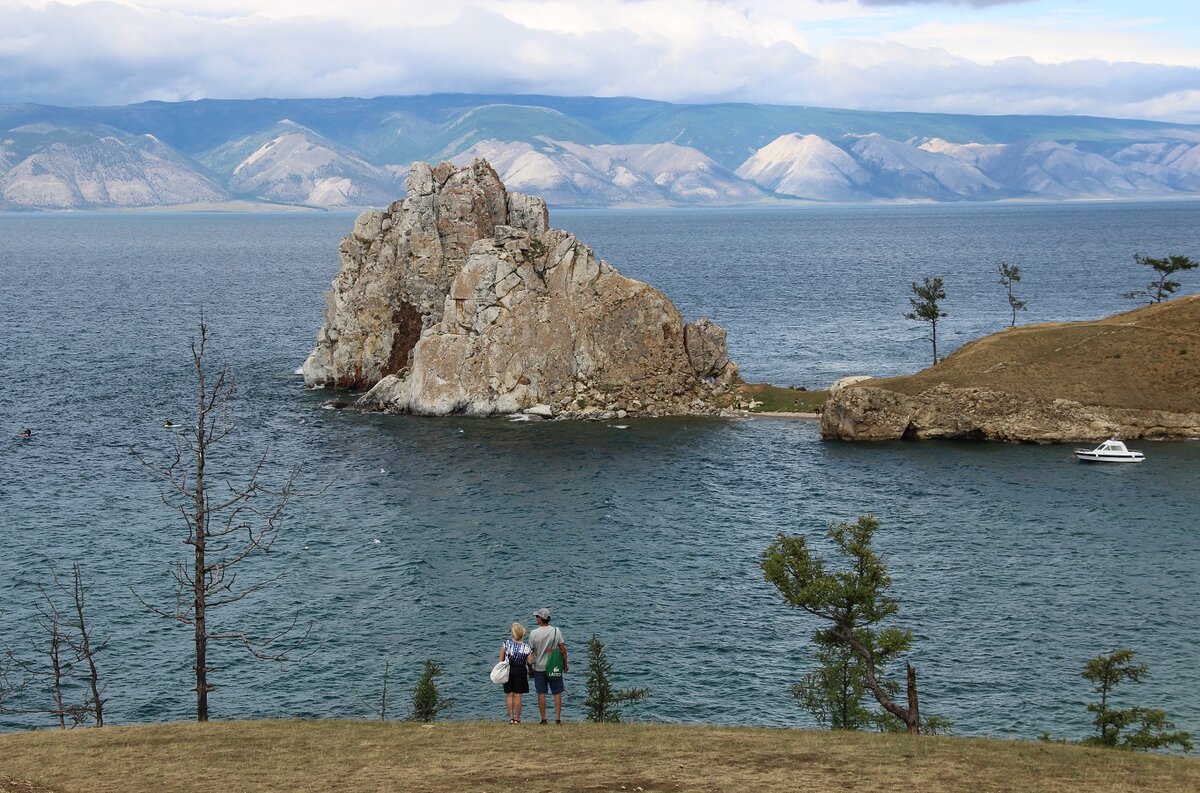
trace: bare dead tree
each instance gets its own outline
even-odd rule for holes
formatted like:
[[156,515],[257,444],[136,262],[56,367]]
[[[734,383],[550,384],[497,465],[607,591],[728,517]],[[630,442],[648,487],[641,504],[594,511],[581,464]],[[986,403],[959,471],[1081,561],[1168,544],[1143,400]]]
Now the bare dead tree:
[[[42,599],[35,605],[35,620],[46,636],[46,645],[34,647],[34,653],[48,658],[48,668],[18,659],[10,653],[8,657],[11,664],[25,672],[25,683],[42,680],[51,694],[54,705],[48,711],[56,720],[60,729],[80,726],[90,722],[95,726],[104,726],[104,689],[95,656],[107,646],[108,640],[96,641],[86,618],[86,594],[88,590],[78,563],[72,566],[73,579],[70,586],[64,584],[52,569],[53,588],[37,586]],[[81,686],[85,689],[82,700],[75,700],[73,694]],[[70,602],[69,608],[60,608],[58,601],[60,597]],[[47,712],[44,708],[26,712]]]
[[380,696],[378,703],[371,700],[356,690],[356,695],[359,702],[369,713],[376,714],[381,721],[386,721],[389,703],[388,697],[390,678],[390,661],[385,661],[384,666]]
[[17,673],[24,671],[13,655],[11,651],[5,651],[0,657],[0,715],[21,711],[13,707],[14,700],[18,702],[29,682],[27,675]]
[[[50,672],[46,676],[56,707],[50,712],[57,718],[59,729],[66,729],[67,708],[63,692],[63,683],[65,674],[62,653],[64,638],[62,630],[62,617],[56,605],[44,588],[39,585],[43,601],[36,606],[38,624],[47,635],[47,644],[44,649],[50,663]],[[25,671],[36,675],[36,670],[22,662]]]
[[107,647],[109,640],[95,641],[86,619],[86,595],[89,589],[85,584],[79,563],[75,562],[72,569],[73,580],[70,592],[74,618],[71,631],[66,637],[77,661],[86,665],[87,692],[82,709],[91,717],[94,726],[101,728],[104,724],[104,706],[107,701],[103,696],[105,686],[100,683],[100,676],[96,662],[96,655]]
[[202,310],[198,338],[190,344],[192,365],[197,385],[197,410],[193,427],[182,435],[167,466],[153,465],[135,450],[139,460],[159,477],[161,500],[182,519],[187,531],[183,542],[192,548],[191,559],[176,561],[172,571],[177,587],[174,607],[166,609],[150,604],[135,593],[139,600],[154,612],[191,628],[194,640],[194,667],[198,722],[209,720],[208,693],[216,688],[210,680],[209,642],[223,641],[238,643],[255,658],[282,663],[301,659],[297,652],[311,632],[311,625],[298,637],[295,622],[271,636],[256,637],[246,630],[213,626],[212,612],[238,602],[278,581],[283,575],[266,576],[250,583],[238,581],[238,566],[253,556],[268,553],[279,534],[284,510],[293,496],[298,468],[293,468],[278,488],[267,487],[259,480],[268,457],[264,452],[242,483],[212,483],[209,468],[212,450],[233,431],[226,408],[236,385],[232,374],[225,363],[211,373],[205,361],[210,333]]
[[387,700],[388,686],[390,667],[390,662],[385,661],[385,665],[382,684],[382,688],[380,708],[380,720],[385,721],[387,717]]

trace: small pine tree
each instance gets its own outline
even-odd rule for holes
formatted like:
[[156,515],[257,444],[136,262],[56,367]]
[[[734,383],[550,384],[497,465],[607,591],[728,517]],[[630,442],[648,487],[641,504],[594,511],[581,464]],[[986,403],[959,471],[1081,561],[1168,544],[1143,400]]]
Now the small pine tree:
[[588,643],[589,668],[586,678],[586,686],[587,698],[585,702],[586,720],[593,722],[621,722],[621,714],[617,706],[621,703],[638,701],[646,698],[650,691],[646,688],[630,689],[615,691],[611,683],[612,664],[605,656],[604,645],[594,633]]
[[[1085,738],[1081,743],[1097,746],[1134,750],[1151,750],[1177,745],[1186,752],[1192,750],[1191,735],[1188,731],[1173,731],[1176,725],[1167,719],[1165,711],[1135,706],[1124,710],[1110,707],[1108,700],[1113,689],[1123,681],[1138,682],[1148,673],[1147,665],[1133,662],[1135,652],[1128,648],[1121,648],[1106,656],[1102,655],[1089,660],[1081,676],[1093,684],[1095,692],[1100,695],[1100,702],[1087,704],[1088,711],[1096,714],[1093,721],[1098,734]],[[1134,731],[1122,733],[1131,727],[1135,727]]]
[[914,297],[909,299],[914,311],[904,314],[907,319],[929,323],[931,328],[931,335],[933,364],[938,363],[937,344],[937,326],[938,320],[948,315],[942,311],[938,301],[946,298],[943,279],[939,277],[925,277],[922,284],[912,283],[911,287]]
[[1172,255],[1158,259],[1135,254],[1134,258],[1136,263],[1150,267],[1155,271],[1154,279],[1146,288],[1125,293],[1124,297],[1135,299],[1148,299],[1151,304],[1160,303],[1169,298],[1181,285],[1178,281],[1170,280],[1169,276],[1177,272],[1190,270],[1200,267],[1200,263],[1182,255]]
[[411,690],[410,694],[412,711],[410,717],[411,721],[431,722],[435,720],[438,714],[447,709],[453,704],[453,700],[441,697],[439,693],[434,679],[443,673],[442,668],[430,659],[425,659],[423,673]]
[[1012,314],[1010,327],[1015,327],[1016,313],[1020,310],[1026,310],[1026,301],[1018,299],[1014,293],[1013,288],[1014,284],[1021,281],[1020,267],[1002,262],[999,267],[999,283],[1007,289],[1007,298]]
[[918,735],[923,723],[919,711],[915,668],[906,664],[906,708],[894,702],[900,686],[880,679],[880,649],[888,648],[882,659],[892,658],[911,647],[911,632],[893,627],[875,628],[879,623],[898,612],[900,605],[887,593],[892,581],[882,560],[871,546],[879,521],[869,515],[861,515],[855,524],[842,523],[829,528],[827,535],[847,559],[844,569],[827,571],[823,561],[813,556],[803,535],[780,535],[763,553],[760,563],[767,581],[775,585],[788,603],[833,624],[813,635],[818,645],[846,647],[860,659],[864,684],[882,708],[902,723],[908,732]]
[[[815,654],[820,666],[803,677],[800,682],[792,686],[791,693],[801,707],[810,712],[821,726],[834,730],[861,730],[881,726],[881,715],[865,705],[863,701],[871,696],[866,684],[864,663],[850,647],[821,631],[817,631],[812,638],[817,648]],[[877,672],[881,672],[885,663],[900,653],[911,649],[911,637],[901,634],[889,636],[898,642],[893,646],[885,648],[878,646],[877,632],[870,629],[857,630],[860,640],[872,647]],[[880,681],[893,697],[898,687],[891,681]]]

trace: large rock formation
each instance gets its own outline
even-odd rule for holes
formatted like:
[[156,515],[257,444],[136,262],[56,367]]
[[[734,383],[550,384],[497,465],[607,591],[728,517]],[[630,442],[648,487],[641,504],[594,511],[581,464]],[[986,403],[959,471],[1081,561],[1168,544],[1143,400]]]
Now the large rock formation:
[[364,212],[340,247],[341,268],[334,281],[318,343],[303,367],[306,384],[371,390],[358,401],[361,407],[429,415],[461,414],[489,415],[531,410],[537,415],[656,415],[712,412],[737,371],[727,354],[724,330],[706,320],[686,325],[674,305],[659,290],[621,275],[568,232],[549,229],[546,207],[542,199],[507,192],[488,162],[476,159],[469,167],[415,165],[408,178],[408,196],[382,212]]
[[1200,319],[1200,296],[1191,296],[1090,322],[1043,324],[1010,329],[970,343],[935,366],[908,377],[843,383],[825,404],[821,426],[823,437],[850,440],[965,438],[1028,442],[1052,442],[1120,438],[1171,438],[1200,437]]

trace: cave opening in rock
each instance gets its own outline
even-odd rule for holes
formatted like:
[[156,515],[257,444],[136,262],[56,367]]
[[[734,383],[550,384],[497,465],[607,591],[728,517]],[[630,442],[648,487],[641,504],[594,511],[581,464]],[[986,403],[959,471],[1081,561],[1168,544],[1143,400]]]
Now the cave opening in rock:
[[392,315],[392,321],[394,328],[392,347],[386,369],[382,374],[386,375],[396,373],[411,366],[413,350],[420,337],[423,327],[422,316],[415,306],[405,301],[400,301],[394,309]]

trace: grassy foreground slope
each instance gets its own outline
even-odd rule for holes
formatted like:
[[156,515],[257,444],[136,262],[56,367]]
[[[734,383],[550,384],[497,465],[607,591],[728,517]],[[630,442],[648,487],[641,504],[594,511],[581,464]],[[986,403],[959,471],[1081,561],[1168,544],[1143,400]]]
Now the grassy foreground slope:
[[743,728],[572,724],[555,726],[460,723],[419,724],[354,721],[269,721],[158,725],[0,735],[0,792],[82,791],[136,793],[143,791],[434,791],[499,790],[516,786],[532,791],[791,790],[952,791],[1200,791],[1200,760],[1019,741]]
[[1027,325],[1008,329],[966,344],[934,366],[912,375],[871,381],[868,385],[915,396],[938,384],[960,387],[982,387],[1043,400],[1063,398],[1089,405],[1140,410],[1161,410],[1184,413],[1200,410],[1200,294],[1136,309],[1094,321]]

